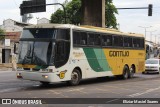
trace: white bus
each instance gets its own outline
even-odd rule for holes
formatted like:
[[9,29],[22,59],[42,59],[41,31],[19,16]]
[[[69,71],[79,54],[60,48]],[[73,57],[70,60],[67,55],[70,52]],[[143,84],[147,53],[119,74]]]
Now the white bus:
[[143,35],[135,34],[129,34],[120,32],[116,30],[103,28],[85,26],[83,27],[73,25],[65,24],[45,24],[41,25],[35,25],[29,26],[24,28],[23,33],[20,39],[19,54],[17,66],[23,70],[17,70],[17,78],[22,79],[28,80],[39,81],[44,84],[47,84],[51,82],[55,82],[66,81],[72,85],[78,85],[81,79],[89,78],[111,76],[117,75],[125,79],[133,77],[134,73],[144,71],[145,55],[145,43]]

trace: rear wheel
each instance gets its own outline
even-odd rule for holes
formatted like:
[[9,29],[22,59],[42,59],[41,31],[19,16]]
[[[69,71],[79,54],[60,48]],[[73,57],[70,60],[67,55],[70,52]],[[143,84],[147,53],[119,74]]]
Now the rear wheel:
[[75,69],[74,69],[71,75],[71,79],[72,80],[68,81],[69,85],[76,86],[74,85],[78,85],[81,79],[81,75],[79,70]]
[[143,71],[142,74],[147,74],[147,72],[145,71]]
[[122,79],[128,79],[129,77],[129,68],[126,66],[124,66],[123,70],[123,74],[121,76]]
[[129,74],[129,78],[133,78],[135,71],[135,67],[133,66],[131,66]]

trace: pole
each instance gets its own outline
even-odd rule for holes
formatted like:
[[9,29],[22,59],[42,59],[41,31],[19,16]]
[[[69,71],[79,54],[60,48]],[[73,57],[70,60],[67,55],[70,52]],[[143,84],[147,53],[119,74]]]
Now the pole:
[[20,9],[25,8],[37,7],[42,6],[55,5],[61,5],[63,7],[64,13],[64,17],[65,23],[66,25],[66,10],[64,5],[60,3],[52,3],[50,4],[45,4],[37,5],[27,6],[23,6],[25,7],[20,6]]
[[155,42],[156,44],[156,40],[157,36],[155,34]]
[[150,41],[152,41],[152,33],[158,31],[156,30],[154,31],[147,31],[150,32]]
[[146,35],[147,29],[146,31],[147,28],[151,28],[152,26],[147,27],[139,26],[137,26],[145,29],[145,38],[146,40]]

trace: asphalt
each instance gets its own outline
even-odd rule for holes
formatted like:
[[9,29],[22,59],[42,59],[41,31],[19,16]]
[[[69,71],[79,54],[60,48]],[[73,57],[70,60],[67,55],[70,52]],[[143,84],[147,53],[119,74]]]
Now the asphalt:
[[[69,86],[64,82],[54,83],[47,86],[42,85],[38,82],[33,81],[21,80],[16,79],[16,72],[12,71],[1,71],[0,74],[0,98],[117,98],[115,99],[124,98],[160,98],[160,75],[158,74],[136,74],[134,78],[126,80],[121,80],[114,77],[102,78],[96,78],[84,80],[77,86]],[[136,105],[135,104],[120,104],[116,105],[116,104],[109,105],[109,104],[105,105],[101,104],[85,104],[78,105],[80,104],[74,105],[60,105],[62,104],[52,105],[47,104],[45,105],[32,105],[32,107],[39,107],[43,106],[48,107],[96,107],[103,107],[110,106],[114,107],[119,106],[119,107],[134,106]],[[149,104],[142,104],[141,105],[137,105],[136,106],[145,107],[149,107],[153,105]],[[0,105],[0,107],[5,107],[10,106],[12,105]],[[23,106],[21,105],[16,105],[16,107]],[[27,107],[31,105],[29,105],[22,105]],[[154,107],[159,105],[155,104],[154,103]]]

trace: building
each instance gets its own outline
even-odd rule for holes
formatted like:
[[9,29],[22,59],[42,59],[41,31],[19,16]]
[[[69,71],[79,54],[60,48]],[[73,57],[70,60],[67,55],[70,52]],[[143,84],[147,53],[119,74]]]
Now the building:
[[0,41],[0,69],[5,68],[3,69],[7,68],[11,68],[13,63],[14,48],[14,44],[18,42],[22,31],[24,29],[22,28],[29,25],[29,24],[18,22],[11,19],[8,19],[3,21],[3,25],[0,26],[0,28],[4,30],[5,31],[5,35],[0,35],[1,36]]
[[24,26],[26,26],[30,25],[30,24],[18,22],[19,21],[15,21],[11,19],[8,19],[3,21],[3,25],[0,26],[1,29],[5,30],[5,32],[21,32],[22,31]]
[[50,23],[49,19],[45,18],[40,18],[42,19],[37,20],[37,24],[45,24]]

